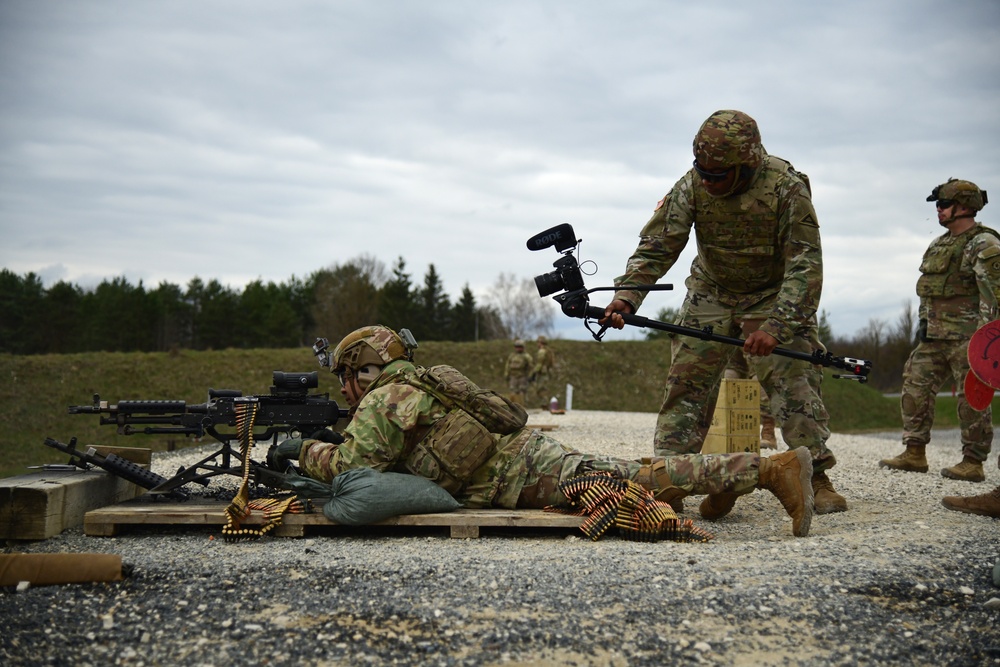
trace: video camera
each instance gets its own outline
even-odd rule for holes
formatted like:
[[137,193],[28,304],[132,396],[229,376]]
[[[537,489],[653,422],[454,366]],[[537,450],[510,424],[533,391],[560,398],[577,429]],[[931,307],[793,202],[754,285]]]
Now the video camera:
[[[534,280],[540,297],[549,296],[560,290],[565,290],[562,294],[558,294],[552,298],[559,303],[563,312],[570,317],[582,318],[596,340],[601,340],[607,329],[606,325],[596,333],[591,326],[591,320],[604,318],[604,309],[590,306],[588,295],[593,292],[602,291],[614,291],[621,288],[611,287],[586,288],[580,263],[572,253],[577,250],[581,241],[576,238],[573,228],[569,223],[563,223],[533,236],[527,242],[527,249],[535,251],[554,246],[563,255],[553,263],[554,271],[536,276]],[[658,284],[627,288],[645,291],[664,291],[673,289],[672,284]]]
[[[578,261],[572,254],[582,241],[577,239],[571,224],[563,223],[533,236],[527,242],[527,248],[532,251],[553,247],[563,255],[553,263],[554,271],[539,275],[534,278],[540,297],[545,297],[561,290],[566,290],[552,297],[561,307],[563,313],[569,316],[583,319],[586,327],[597,341],[601,341],[608,328],[605,324],[595,332],[590,323],[604,319],[605,309],[589,305],[589,293],[600,291],[661,291],[674,289],[671,284],[637,285],[625,285],[587,289],[584,283],[582,270]],[[848,374],[832,375],[836,379],[849,379],[865,383],[872,366],[870,361],[846,357],[838,357],[818,349],[811,354],[778,347],[773,350],[773,354],[801,360],[814,364],[847,370]],[[743,347],[745,341],[738,338],[715,334],[710,326],[700,330],[663,322],[627,313],[620,313],[626,324]]]

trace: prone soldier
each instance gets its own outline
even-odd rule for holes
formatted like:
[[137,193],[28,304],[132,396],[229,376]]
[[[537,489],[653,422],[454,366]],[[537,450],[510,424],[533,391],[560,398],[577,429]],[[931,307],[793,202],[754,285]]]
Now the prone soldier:
[[[670,502],[691,494],[746,494],[759,487],[775,494],[791,518],[794,536],[808,535],[813,509],[811,455],[803,448],[765,458],[755,454],[687,455],[636,461],[586,454],[566,447],[549,436],[525,426],[527,412],[497,394],[481,390],[452,367],[423,368],[413,363],[412,351],[395,331],[383,326],[370,326],[353,331],[336,346],[329,365],[342,384],[341,391],[353,412],[340,444],[311,439],[292,439],[282,442],[273,453],[271,464],[281,470],[294,458],[307,476],[327,483],[346,470],[362,467],[415,474],[435,482],[468,508],[540,508],[566,505],[559,483],[586,473],[603,472],[638,483],[661,501]],[[445,383],[471,391],[443,391]]]

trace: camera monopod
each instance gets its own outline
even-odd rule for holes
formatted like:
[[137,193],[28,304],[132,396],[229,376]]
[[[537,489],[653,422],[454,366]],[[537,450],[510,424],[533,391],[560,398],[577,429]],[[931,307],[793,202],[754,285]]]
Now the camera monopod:
[[[555,271],[535,277],[536,286],[540,296],[545,297],[561,289],[567,290],[552,297],[561,307],[563,313],[571,317],[583,319],[586,327],[597,341],[601,341],[609,326],[602,324],[597,332],[591,324],[605,318],[605,309],[590,305],[589,296],[593,292],[626,290],[647,291],[669,291],[674,287],[670,284],[586,288],[578,262],[571,254],[579,245],[571,225],[564,223],[531,237],[527,243],[528,250],[538,250],[553,246],[563,255],[554,263]],[[776,347],[772,354],[827,367],[849,371],[845,374],[833,374],[832,378],[851,380],[866,383],[872,367],[871,361],[854,358],[833,356],[830,352],[817,349],[810,353]],[[626,325],[648,328],[743,348],[745,341],[739,338],[716,334],[710,326],[700,329],[664,322],[632,314],[619,313]]]

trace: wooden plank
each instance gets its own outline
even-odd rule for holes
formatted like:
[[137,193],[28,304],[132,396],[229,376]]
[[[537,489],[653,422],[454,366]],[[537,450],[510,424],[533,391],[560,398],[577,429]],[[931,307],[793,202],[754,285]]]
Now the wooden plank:
[[[84,528],[86,535],[105,536],[117,534],[120,528],[129,525],[162,525],[221,526],[226,524],[224,512],[225,502],[129,502],[90,511],[85,515]],[[582,517],[535,510],[461,509],[454,512],[431,514],[415,514],[393,517],[371,525],[384,526],[448,527],[453,538],[477,538],[482,527],[533,528],[578,528],[582,521]],[[275,530],[275,536],[303,536],[308,528],[338,526],[319,512],[306,514],[286,514],[280,527]],[[262,523],[263,513],[253,512],[250,518],[243,523],[248,526]]]
[[115,554],[91,553],[15,553],[13,554],[0,554],[0,586],[15,586],[25,581],[35,585],[44,585],[73,583],[122,581],[122,556]]
[[104,471],[49,470],[0,479],[0,538],[9,539],[38,540],[50,538],[68,528],[80,525],[88,511],[134,498],[146,490]]

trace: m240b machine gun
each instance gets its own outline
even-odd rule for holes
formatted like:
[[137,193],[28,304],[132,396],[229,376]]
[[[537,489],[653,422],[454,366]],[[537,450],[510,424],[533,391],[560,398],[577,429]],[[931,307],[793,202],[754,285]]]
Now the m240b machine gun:
[[[573,254],[580,244],[571,225],[564,223],[539,233],[527,240],[527,248],[533,251],[554,247],[562,256],[553,263],[554,271],[534,277],[540,297],[552,296],[567,316],[583,319],[586,327],[597,341],[601,341],[608,327],[604,326],[595,332],[590,323],[604,318],[606,309],[589,305],[589,294],[599,291],[616,291],[622,289],[646,291],[672,290],[672,284],[586,288],[579,262]],[[870,361],[855,358],[834,356],[829,352],[817,349],[810,354],[778,347],[771,353],[827,367],[841,369],[848,372],[832,376],[837,379],[855,380],[861,383],[866,383],[872,366]],[[629,325],[660,330],[681,335],[742,347],[745,341],[738,338],[716,334],[710,328],[696,329],[651,319],[631,314],[621,313],[624,322]]]
[[[340,420],[348,417],[348,413],[326,394],[308,394],[309,390],[318,387],[318,372],[292,373],[273,371],[273,385],[269,394],[245,396],[238,390],[209,390],[208,402],[191,405],[181,400],[127,400],[112,404],[95,395],[92,406],[69,406],[69,414],[99,414],[101,425],[114,425],[121,435],[148,434],[177,434],[196,437],[208,435],[220,442],[219,448],[193,465],[181,469],[171,478],[159,480],[156,475],[137,476],[130,470],[131,478],[116,470],[114,464],[101,467],[150,489],[151,494],[168,494],[191,482],[207,485],[209,478],[223,474],[242,476],[248,466],[256,483],[267,484],[269,471],[264,464],[249,460],[250,449],[255,442],[271,440],[271,448],[276,446],[280,435],[298,433],[306,437],[337,438],[329,429]],[[75,446],[71,451],[64,446],[56,448],[75,456]],[[229,443],[239,440],[240,450],[234,450]],[[46,445],[55,447],[58,442],[48,438]]]

